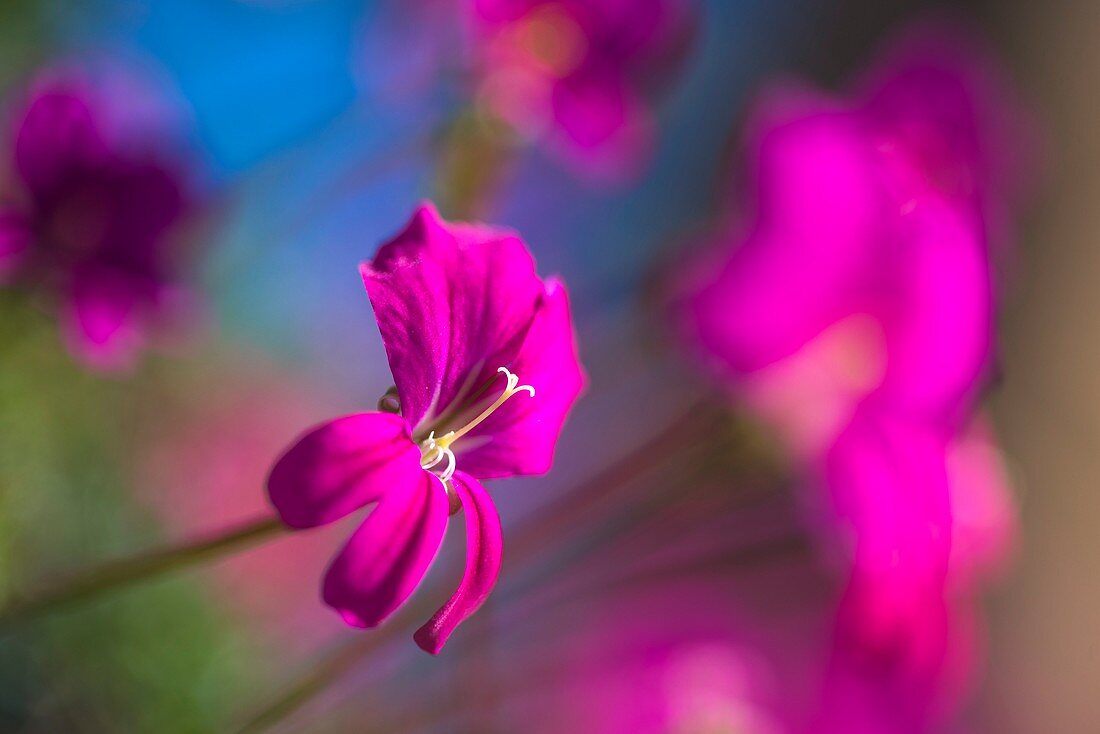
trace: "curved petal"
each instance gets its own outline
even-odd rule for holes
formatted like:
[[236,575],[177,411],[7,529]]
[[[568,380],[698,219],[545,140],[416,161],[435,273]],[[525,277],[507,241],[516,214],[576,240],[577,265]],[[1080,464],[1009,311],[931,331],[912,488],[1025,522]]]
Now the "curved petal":
[[[479,426],[454,444],[454,449],[460,456],[459,464],[466,472],[481,479],[545,473],[551,467],[555,447],[568,412],[583,388],[585,380],[578,358],[567,293],[563,285],[551,279],[536,315],[516,358],[505,365],[519,377],[520,383],[535,387],[534,398],[524,393],[513,396]],[[489,395],[496,397],[505,379],[501,376]]]
[[420,451],[411,439],[407,424],[400,416],[383,413],[364,413],[339,418],[308,431],[276,462],[267,480],[268,495],[283,522],[292,528],[306,528],[329,523],[379,499],[386,492],[421,485],[424,472],[420,465]]
[[360,268],[374,310],[401,402],[403,414],[414,430],[493,378],[499,366],[510,364],[527,332],[543,289],[532,259],[522,241],[512,232],[473,225],[455,225],[444,222],[429,203],[420,207],[404,232],[380,249],[374,259]]
[[890,307],[885,322],[887,366],[877,397],[908,413],[935,419],[954,416],[978,387],[990,361],[993,345],[993,286],[987,252],[979,224],[942,200],[925,196],[899,223],[901,234],[895,287],[889,297]]
[[686,304],[686,329],[703,350],[737,375],[757,370],[797,351],[831,322],[859,308],[859,288],[871,262],[882,211],[884,193],[868,139],[857,117],[807,93],[787,93],[765,103],[755,126],[759,131],[754,168],[757,204],[756,220],[725,266],[715,275],[706,273],[687,286],[693,293]]
[[950,552],[952,526],[946,470],[946,442],[939,431],[888,416],[865,403],[834,444],[827,461],[827,478],[837,513],[854,538],[851,580],[842,604],[840,625],[845,637],[866,655],[912,672],[933,669],[941,662],[947,633],[945,588]]
[[422,470],[414,484],[394,486],[383,495],[377,505],[333,561],[326,574],[323,586],[323,600],[338,612],[347,624],[358,627],[375,627],[395,611],[420,583],[441,545],[448,519],[449,501],[443,485],[435,475]]
[[38,90],[32,90],[32,97],[18,125],[14,150],[15,166],[24,182],[35,195],[48,197],[54,195],[70,174],[101,159],[105,155],[106,145],[91,108],[77,86],[55,81],[43,84]]
[[484,603],[495,585],[501,568],[503,540],[499,515],[488,492],[473,477],[458,471],[453,478],[453,486],[460,500],[466,516],[467,550],[464,576],[454,595],[414,635],[415,642],[427,652],[434,655],[440,652],[455,629]]

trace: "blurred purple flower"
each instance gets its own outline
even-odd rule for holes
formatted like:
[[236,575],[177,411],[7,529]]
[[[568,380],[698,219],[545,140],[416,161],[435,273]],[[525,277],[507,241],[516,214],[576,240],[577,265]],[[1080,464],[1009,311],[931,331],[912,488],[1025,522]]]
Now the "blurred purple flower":
[[1009,505],[1004,484],[988,475],[991,465],[969,462],[965,479],[948,470],[948,459],[967,438],[975,402],[992,366],[996,302],[991,241],[1005,233],[1005,212],[1020,194],[1028,140],[1014,120],[1019,117],[988,62],[954,30],[935,28],[910,35],[847,103],[810,90],[784,87],[765,98],[750,129],[750,167],[755,181],[754,215],[747,229],[724,238],[725,262],[701,261],[688,273],[681,325],[700,353],[736,396],[774,423],[810,472],[818,472],[830,491],[832,532],[841,527],[851,539],[851,579],[841,612],[841,644],[882,663],[904,678],[937,679],[950,657],[955,594],[978,579],[962,554],[1004,551],[1012,512],[993,512],[967,528],[965,545],[955,545],[954,514],[975,500],[970,488],[982,487],[984,508]]
[[11,197],[0,203],[0,277],[6,285],[45,289],[59,300],[63,334],[73,354],[95,368],[116,369],[131,366],[150,332],[177,317],[187,295],[177,281],[180,258],[173,231],[190,205],[180,170],[163,155],[134,145],[132,131],[126,131],[118,109],[111,107],[120,103],[75,72],[58,70],[44,74],[31,86],[26,102],[17,112],[12,143]]
[[[480,479],[544,473],[550,468],[558,435],[584,381],[576,352],[566,290],[557,280],[541,281],[524,243],[513,233],[483,226],[445,223],[429,204],[418,209],[408,227],[361,268],[396,383],[396,395],[384,397],[379,407],[390,412],[361,413],[333,420],[306,433],[276,462],[268,481],[269,495],[285,524],[298,529],[330,523],[370,503],[378,503],[328,569],[323,597],[351,626],[375,627],[396,610],[419,584],[440,547],[449,514],[465,510],[468,542],[466,573],[456,593],[414,636],[419,646],[435,655],[455,628],[484,602],[496,581],[501,561],[501,526],[494,506]],[[520,386],[518,374],[531,384]]]
[[636,171],[648,155],[652,137],[651,122],[642,83],[678,50],[689,26],[690,8],[685,0],[470,0],[473,41],[480,70],[479,97],[492,111],[526,135],[541,138],[582,172],[598,178],[622,178]]

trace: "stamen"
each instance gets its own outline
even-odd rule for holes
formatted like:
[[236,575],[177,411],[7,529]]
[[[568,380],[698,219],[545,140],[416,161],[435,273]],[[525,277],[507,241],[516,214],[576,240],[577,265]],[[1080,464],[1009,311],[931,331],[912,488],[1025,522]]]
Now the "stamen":
[[478,416],[457,431],[450,432],[436,440],[436,444],[445,448],[469,432],[485,420],[511,397],[519,392],[527,391],[531,397],[535,397],[535,388],[529,385],[518,385],[519,380],[518,376],[512,373],[505,367],[500,367],[497,372],[505,374],[507,381],[506,388],[500,396]]
[[442,445],[434,438],[434,430],[424,442],[421,464],[423,469],[430,470],[446,458],[448,466],[438,475],[442,481],[447,482],[453,475],[456,469],[456,458],[452,450]]
[[450,446],[457,440],[468,433],[485,420],[511,397],[520,392],[526,391],[532,398],[536,393],[531,385],[519,385],[519,378],[504,367],[500,367],[497,372],[505,374],[507,383],[503,393],[479,415],[461,428],[437,438],[434,429],[420,445],[422,450],[421,467],[431,471],[446,459],[446,465],[438,475],[446,487],[456,471],[456,457]]

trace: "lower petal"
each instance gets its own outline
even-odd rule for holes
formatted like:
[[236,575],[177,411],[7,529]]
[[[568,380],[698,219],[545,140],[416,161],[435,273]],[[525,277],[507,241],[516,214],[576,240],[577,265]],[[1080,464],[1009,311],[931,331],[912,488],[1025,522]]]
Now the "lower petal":
[[337,556],[326,573],[323,588],[323,601],[338,612],[347,624],[358,627],[375,627],[396,610],[420,583],[439,550],[448,520],[449,501],[439,478],[422,470],[418,481],[410,486],[395,487],[387,492]]
[[392,487],[418,486],[424,473],[420,465],[420,452],[411,439],[407,423],[399,416],[382,413],[363,413],[336,419],[308,431],[280,458],[271,471],[267,483],[269,497],[284,523],[293,528],[307,528],[332,522],[379,499]]
[[463,578],[456,592],[413,637],[422,649],[434,655],[440,652],[455,629],[485,602],[496,582],[501,567],[502,553],[502,534],[499,516],[487,491],[472,477],[460,471],[453,478],[453,485],[466,515],[467,549],[466,567]]
[[871,659],[888,662],[899,672],[929,671],[937,668],[944,652],[946,629],[946,585],[952,526],[947,480],[945,440],[938,429],[884,415],[864,404],[833,446],[828,457],[828,481],[839,520],[854,540],[851,577],[839,614],[843,637]]
[[88,366],[104,370],[124,370],[132,366],[144,341],[141,313],[143,304],[149,301],[146,285],[135,280],[97,267],[77,271],[72,288],[70,305],[64,327],[66,341],[71,352]]

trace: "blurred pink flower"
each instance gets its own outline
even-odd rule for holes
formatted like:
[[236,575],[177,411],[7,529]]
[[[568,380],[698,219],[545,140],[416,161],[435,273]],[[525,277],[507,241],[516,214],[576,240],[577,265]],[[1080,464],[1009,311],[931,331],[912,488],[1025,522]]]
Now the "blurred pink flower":
[[[172,418],[144,437],[136,469],[135,486],[153,490],[139,493],[175,537],[186,538],[241,526],[271,513],[265,495],[256,489],[263,485],[272,455],[283,446],[287,434],[323,414],[325,402],[304,397],[303,390],[250,354],[245,365],[225,372],[235,376],[213,380],[203,376],[203,390],[192,391],[193,399],[173,409]],[[219,597],[249,627],[288,644],[299,655],[315,654],[317,646],[345,628],[309,595],[302,595],[298,579],[319,572],[330,554],[333,533],[284,535],[218,562],[211,582]]]
[[334,420],[305,433],[275,464],[268,481],[269,495],[284,522],[295,529],[327,524],[371,503],[378,503],[331,565],[324,580],[324,598],[351,626],[375,627],[395,611],[417,587],[439,549],[450,513],[466,511],[467,569],[457,592],[414,636],[420,647],[437,654],[453,630],[485,601],[495,583],[500,568],[502,539],[499,517],[480,479],[544,473],[550,468],[558,433],[584,382],[576,352],[566,291],[560,281],[539,279],[524,243],[515,234],[479,225],[447,224],[429,204],[419,209],[406,229],[361,268],[396,383],[396,396],[385,397],[379,406],[400,412],[359,413]]
[[541,138],[582,172],[600,178],[619,178],[637,171],[651,147],[652,126],[642,83],[660,70],[661,62],[670,58],[686,35],[690,16],[688,0],[468,0],[475,55],[480,68],[478,96],[493,112],[525,135]]
[[[850,102],[833,99],[815,91],[789,87],[768,94],[750,126],[749,162],[755,186],[749,227],[723,239],[725,262],[715,269],[713,254],[689,270],[680,321],[689,340],[734,395],[773,424],[806,468],[827,486],[831,507],[827,532],[848,540],[850,583],[841,607],[839,642],[843,652],[871,658],[903,680],[942,680],[968,641],[955,639],[966,611],[957,604],[1009,547],[1013,529],[1011,503],[991,445],[975,450],[970,425],[976,401],[992,367],[996,303],[992,239],[1005,235],[1005,212],[1020,196],[1027,142],[1015,121],[1019,116],[988,61],[953,30],[933,27],[905,37]],[[917,696],[915,707],[928,706],[928,697]]]
[[502,728],[538,734],[569,731],[609,734],[663,734],[667,732],[744,732],[748,734],[783,734],[793,731],[797,709],[806,704],[808,680],[800,677],[812,664],[812,650],[807,648],[809,628],[786,630],[792,633],[784,647],[797,655],[785,655],[769,647],[758,620],[749,620],[721,584],[684,582],[609,593],[562,613],[551,629],[569,629],[569,634],[522,641],[523,662],[513,664],[518,674],[502,681],[501,713]]
[[6,284],[45,289],[59,299],[63,331],[72,353],[90,366],[106,369],[126,368],[133,363],[149,332],[176,315],[187,296],[177,280],[180,255],[172,234],[189,206],[180,170],[165,156],[134,144],[136,137],[122,122],[110,94],[75,71],[58,70],[42,74],[30,87],[25,103],[17,111],[12,142],[12,174],[10,198],[0,202],[0,276]]

